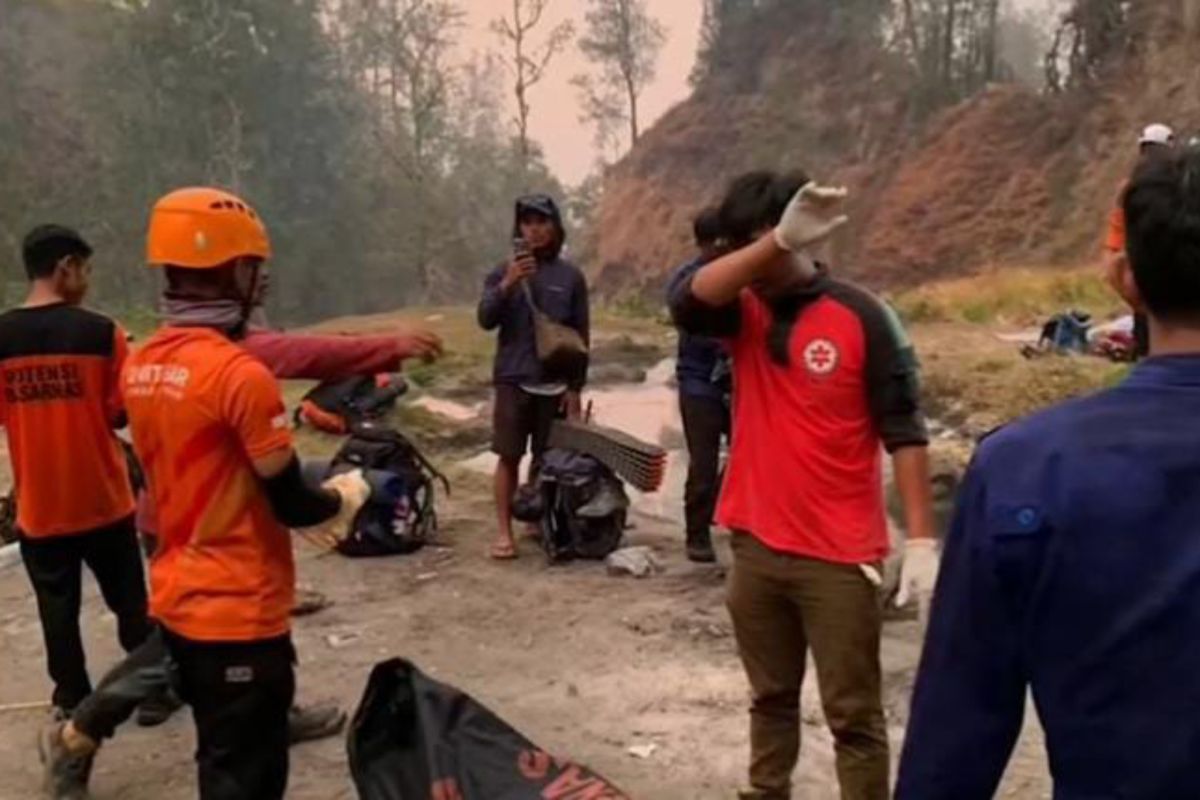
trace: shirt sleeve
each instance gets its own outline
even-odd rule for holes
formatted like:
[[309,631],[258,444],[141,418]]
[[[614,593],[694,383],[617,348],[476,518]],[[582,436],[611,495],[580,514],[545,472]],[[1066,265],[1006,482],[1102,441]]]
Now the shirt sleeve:
[[1124,251],[1126,247],[1126,221],[1123,207],[1119,203],[1110,211],[1105,239],[1105,249],[1111,253],[1119,253]]
[[243,348],[264,363],[274,376],[280,379],[305,379],[325,382],[345,380],[354,377],[400,370],[402,361],[397,338],[384,336],[359,336],[311,335],[262,330],[253,330],[240,343]]
[[866,379],[869,405],[874,425],[888,452],[911,446],[925,446],[928,442],[928,432],[920,400],[919,371],[915,350],[895,312],[882,301],[875,299],[863,316],[867,340]]
[[485,330],[493,330],[499,326],[503,317],[503,311],[510,297],[499,287],[504,275],[505,266],[501,265],[491,271],[485,279],[482,295],[477,311],[478,324]]
[[733,338],[740,332],[742,320],[742,311],[740,298],[727,305],[721,306],[711,306],[696,298],[692,289],[695,272],[678,281],[671,292],[669,305],[675,325],[689,334],[719,338]]
[[978,458],[967,474],[945,546],[926,639],[915,686],[895,797],[899,800],[954,800],[993,797],[1021,729],[1025,705],[1027,678],[1021,655],[1020,625],[1022,601],[1036,562],[1036,550],[1042,519],[1036,508],[989,507],[988,476],[978,466]]
[[241,357],[231,368],[224,381],[221,414],[223,420],[235,430],[247,456],[253,460],[293,446],[288,416],[277,381],[263,364],[249,357]]
[[129,355],[128,338],[124,329],[114,324],[112,357],[106,378],[105,395],[106,409],[109,421],[112,427],[116,429],[124,428],[127,424],[121,387],[121,377],[123,369]]

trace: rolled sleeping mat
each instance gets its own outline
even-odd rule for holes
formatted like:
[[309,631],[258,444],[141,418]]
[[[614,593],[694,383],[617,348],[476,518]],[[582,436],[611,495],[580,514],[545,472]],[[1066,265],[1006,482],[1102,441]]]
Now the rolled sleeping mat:
[[572,421],[556,421],[552,426],[549,441],[551,447],[571,450],[587,454],[604,464],[624,480],[643,492],[654,492],[661,488],[665,476],[667,453],[662,447],[643,441],[620,430],[592,424]]

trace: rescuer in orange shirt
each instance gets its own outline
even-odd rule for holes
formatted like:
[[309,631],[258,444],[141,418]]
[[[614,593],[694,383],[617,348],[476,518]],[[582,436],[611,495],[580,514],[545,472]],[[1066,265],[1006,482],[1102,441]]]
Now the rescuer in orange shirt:
[[[371,491],[359,471],[336,476],[319,489],[303,483],[278,382],[263,364],[235,343],[257,298],[270,250],[266,229],[253,208],[239,198],[217,189],[191,188],[169,193],[155,205],[148,230],[148,262],[166,271],[166,322],[126,364],[121,383],[136,450],[158,509],[159,544],[151,564],[151,615],[160,625],[154,636],[104,680],[126,680],[140,669],[162,669],[164,649],[169,656],[179,696],[192,707],[196,728],[200,800],[275,800],[285,795],[288,771],[288,714],[295,688],[290,622],[295,573],[289,528],[315,528],[333,542],[342,536]],[[41,751],[56,797],[85,790],[90,759],[99,741],[132,712],[103,684],[68,723],[43,735]]]

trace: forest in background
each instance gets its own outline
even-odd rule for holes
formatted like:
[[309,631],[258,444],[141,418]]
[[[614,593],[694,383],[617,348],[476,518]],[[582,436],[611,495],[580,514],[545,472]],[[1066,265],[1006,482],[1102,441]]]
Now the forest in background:
[[125,312],[152,308],[156,279],[143,265],[142,244],[149,207],[158,196],[177,186],[203,184],[223,186],[250,198],[268,222],[275,249],[271,313],[280,321],[299,321],[464,296],[475,291],[481,276],[503,253],[510,234],[512,197],[531,188],[563,194],[534,144],[522,149],[514,140],[506,110],[504,52],[479,55],[464,67],[449,60],[461,14],[455,3],[436,0],[0,0],[0,265],[0,302],[13,303],[24,290],[18,243],[28,227],[50,220],[78,226],[97,249],[94,300],[103,307]]

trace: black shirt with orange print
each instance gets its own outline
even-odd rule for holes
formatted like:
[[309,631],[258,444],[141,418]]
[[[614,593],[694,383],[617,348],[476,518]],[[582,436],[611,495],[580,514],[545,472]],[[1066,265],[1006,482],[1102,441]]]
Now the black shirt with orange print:
[[81,534],[112,524],[134,513],[134,500],[124,456],[113,429],[123,418],[118,379],[127,353],[126,334],[115,322],[97,313],[64,303],[44,306],[14,309],[0,316],[0,422],[7,435],[17,495],[17,525],[22,534],[32,539]]

